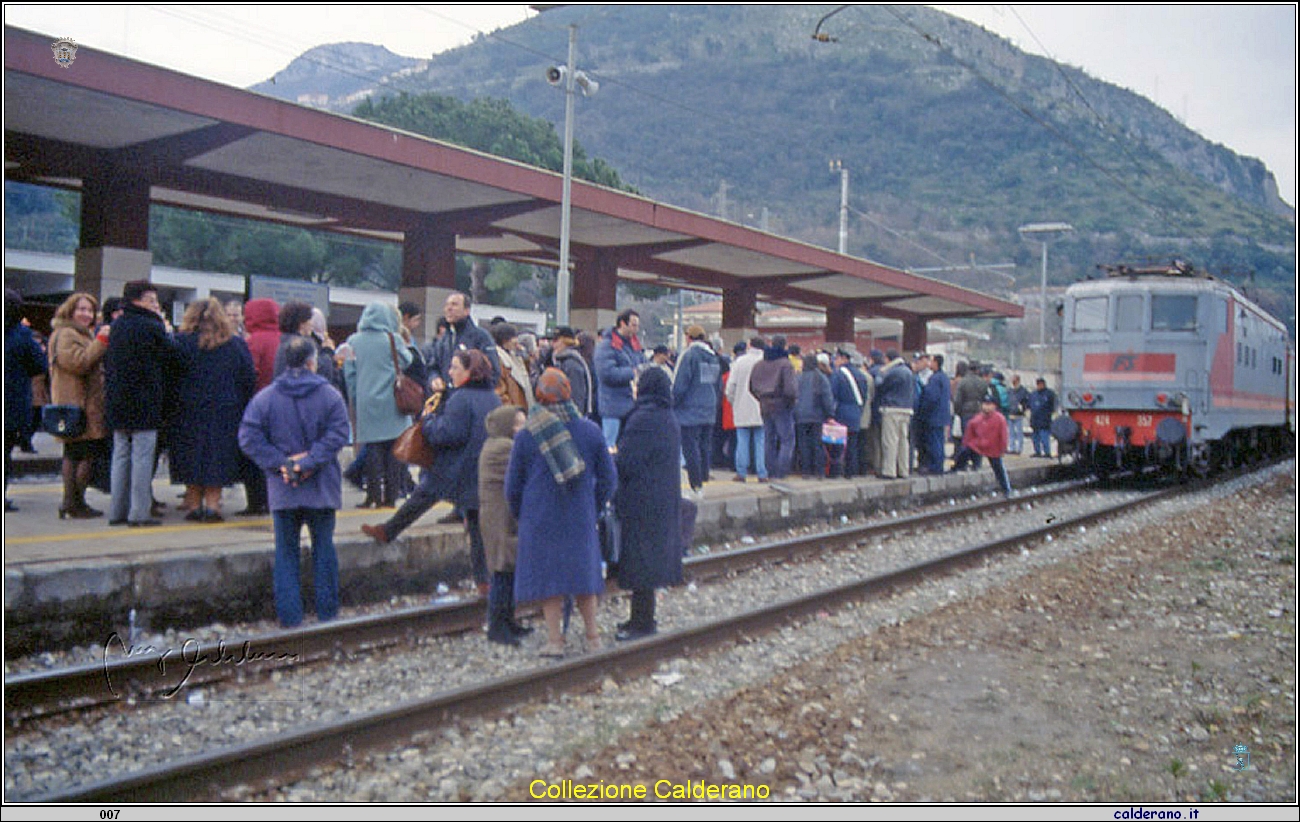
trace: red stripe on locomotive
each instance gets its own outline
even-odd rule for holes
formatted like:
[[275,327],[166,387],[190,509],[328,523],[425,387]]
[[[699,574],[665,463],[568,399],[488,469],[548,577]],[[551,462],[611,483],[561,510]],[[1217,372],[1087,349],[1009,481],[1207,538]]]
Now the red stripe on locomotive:
[[1155,442],[1157,426],[1165,419],[1174,419],[1189,429],[1187,433],[1191,435],[1189,422],[1179,412],[1150,412],[1094,410],[1071,410],[1070,415],[1080,427],[1082,440],[1086,442],[1093,441],[1105,446],[1116,446],[1116,428],[1123,427],[1129,429],[1128,446],[1143,446]]
[[1088,382],[1129,382],[1166,381],[1174,379],[1176,372],[1176,355],[1171,353],[1133,353],[1098,353],[1084,354],[1083,379]]

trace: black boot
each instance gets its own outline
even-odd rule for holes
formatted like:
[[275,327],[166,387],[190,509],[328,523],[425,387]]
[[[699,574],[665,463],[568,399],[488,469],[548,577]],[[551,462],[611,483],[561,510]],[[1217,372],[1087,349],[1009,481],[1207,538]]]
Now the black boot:
[[516,618],[516,603],[513,590],[514,572],[502,572],[493,575],[495,585],[497,578],[503,578],[502,586],[504,591],[503,597],[506,604],[504,611],[507,623],[515,636],[521,637],[533,634],[533,628],[519,623]]
[[512,614],[510,607],[513,601],[513,579],[506,580],[513,575],[501,573],[493,574],[488,595],[489,623],[488,640],[493,643],[517,647],[521,642],[511,627],[510,622]]
[[634,589],[631,596],[631,608],[630,619],[625,623],[621,623],[616,634],[616,641],[632,641],[651,636],[657,633],[657,625],[655,621],[655,593],[653,589],[645,590]]

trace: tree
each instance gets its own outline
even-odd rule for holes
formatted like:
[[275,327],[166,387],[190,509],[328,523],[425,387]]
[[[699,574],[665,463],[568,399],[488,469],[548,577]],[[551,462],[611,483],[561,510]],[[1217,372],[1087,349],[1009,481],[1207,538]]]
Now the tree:
[[[553,171],[563,171],[563,145],[551,122],[517,112],[508,101],[483,97],[464,103],[451,97],[430,93],[416,95],[402,93],[396,96],[365,99],[352,113],[356,117]],[[616,170],[600,159],[590,159],[576,142],[573,148],[573,173],[576,178],[624,191],[635,191],[622,182]]]

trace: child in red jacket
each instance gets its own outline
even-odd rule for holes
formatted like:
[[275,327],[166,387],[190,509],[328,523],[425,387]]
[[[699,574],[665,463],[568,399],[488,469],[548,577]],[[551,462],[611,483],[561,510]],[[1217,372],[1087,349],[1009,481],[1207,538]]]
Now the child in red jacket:
[[988,459],[1000,487],[1007,496],[1011,496],[1012,490],[1002,460],[1008,444],[1008,425],[1006,419],[998,410],[998,398],[990,393],[984,397],[981,403],[981,413],[972,418],[963,432],[962,447],[963,451],[968,449]]

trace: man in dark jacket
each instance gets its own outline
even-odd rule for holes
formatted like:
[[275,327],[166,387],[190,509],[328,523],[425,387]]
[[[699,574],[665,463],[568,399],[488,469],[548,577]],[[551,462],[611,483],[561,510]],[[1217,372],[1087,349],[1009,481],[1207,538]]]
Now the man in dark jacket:
[[170,396],[180,367],[179,350],[168,332],[162,316],[156,288],[149,281],[132,281],[123,286],[124,312],[111,326],[108,351],[104,357],[106,423],[113,431],[113,451],[111,481],[110,525],[154,526],[162,523],[152,517],[152,477],[159,430],[165,427],[169,410],[160,398]]
[[[953,400],[953,412],[960,418],[963,432],[967,423],[981,412],[981,402],[987,391],[987,382],[980,376],[979,369],[972,365],[963,362],[958,368]],[[974,471],[980,469],[982,457],[970,451]],[[954,463],[954,471],[961,469]]]
[[797,376],[798,394],[794,411],[796,450],[796,467],[804,478],[825,478],[827,449],[822,445],[822,424],[833,416],[835,408],[829,376],[830,362],[828,355],[811,353],[802,358],[802,367]]
[[1008,454],[1021,454],[1023,450],[1023,431],[1024,415],[1028,407],[1030,392],[1022,383],[1018,374],[1013,374],[1008,392],[1009,409],[1006,414],[1009,428]]
[[551,348],[551,359],[554,366],[562,371],[570,382],[572,397],[572,401],[585,418],[591,419],[594,415],[595,407],[594,381],[590,369],[580,353],[578,335],[573,328],[565,326],[556,329]]
[[835,419],[846,426],[847,437],[844,453],[842,476],[849,478],[865,473],[860,461],[862,449],[860,442],[863,411],[869,396],[866,376],[854,366],[849,351],[841,349],[836,352],[834,363],[835,370],[832,376],[832,394],[836,402]]
[[759,401],[764,430],[765,460],[771,479],[783,479],[792,469],[795,445],[794,407],[798,396],[797,378],[786,347],[786,337],[776,334],[764,351],[762,360],[754,365],[750,377],[750,391]]
[[594,356],[594,369],[597,382],[597,404],[601,418],[602,431],[608,447],[615,446],[623,418],[630,412],[633,406],[633,393],[632,386],[638,367],[646,360],[638,337],[640,321],[638,312],[628,309],[617,316],[615,328],[602,337],[596,348]]
[[687,329],[688,347],[679,358],[672,382],[673,407],[681,430],[682,452],[692,493],[698,498],[702,496],[702,487],[709,477],[712,445],[712,432],[718,409],[721,367],[717,356],[707,342],[704,329],[696,324]]
[[[6,481],[12,474],[12,450],[20,444],[24,432],[29,426],[32,413],[32,378],[47,373],[46,358],[29,327],[23,323],[22,309],[23,301],[18,292],[6,289],[5,300],[5,471]],[[7,497],[5,503],[5,511],[17,510]]]
[[1047,385],[1043,378],[1038,378],[1036,382],[1036,390],[1029,395],[1028,404],[1035,457],[1051,458],[1051,442],[1050,431],[1052,418],[1057,408],[1057,396]]
[[435,392],[443,391],[450,382],[450,372],[451,358],[458,349],[476,349],[484,353],[492,367],[492,381],[500,380],[500,363],[496,351],[496,344],[489,332],[476,325],[470,314],[471,298],[462,292],[452,292],[445,300],[443,317],[447,324],[447,331],[437,338],[431,346],[429,360],[426,364],[431,389]]
[[253,398],[246,409],[239,431],[239,446],[267,476],[268,497],[275,527],[276,553],[273,576],[276,611],[281,627],[294,627],[302,622],[303,612],[299,574],[301,528],[306,524],[312,541],[316,614],[321,622],[335,618],[338,610],[338,565],[333,538],[336,512],[342,503],[342,482],[338,453],[351,437],[347,411],[342,395],[316,373],[317,355],[315,344],[307,337],[294,337],[284,351],[286,370]]
[[919,467],[926,473],[939,474],[944,473],[945,430],[951,423],[951,387],[949,379],[939,363],[935,362],[938,358],[932,358],[933,371],[922,388],[916,412],[919,431],[925,446],[917,449],[925,458]]

